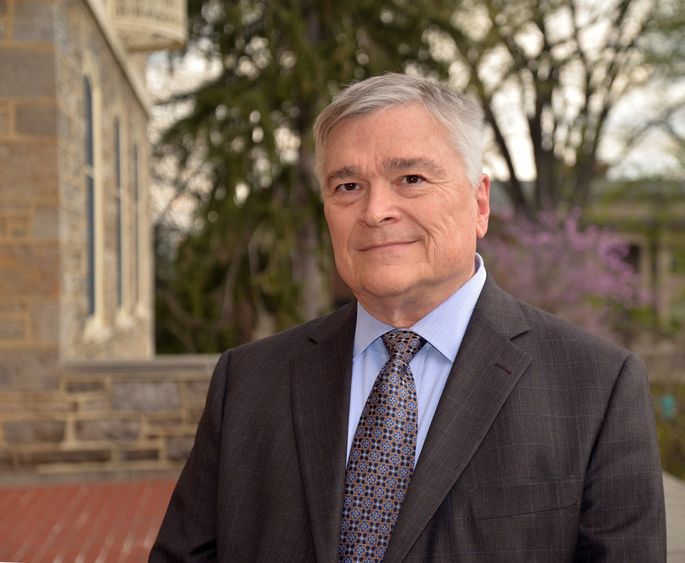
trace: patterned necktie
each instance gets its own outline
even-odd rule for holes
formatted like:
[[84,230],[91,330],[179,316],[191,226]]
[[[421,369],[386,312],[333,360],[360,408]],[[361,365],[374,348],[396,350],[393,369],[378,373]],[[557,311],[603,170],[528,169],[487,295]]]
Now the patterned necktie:
[[339,562],[349,563],[382,561],[403,500],[413,473],[415,456],[418,412],[416,390],[409,363],[425,342],[420,336],[410,331],[397,329],[385,333],[382,338],[390,357],[378,375],[362,412],[352,443],[346,473],[345,493],[339,544]]

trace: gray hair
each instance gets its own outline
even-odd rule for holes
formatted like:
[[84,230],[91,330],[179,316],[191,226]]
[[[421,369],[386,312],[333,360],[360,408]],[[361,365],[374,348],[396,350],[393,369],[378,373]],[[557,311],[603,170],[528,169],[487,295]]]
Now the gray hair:
[[383,75],[369,78],[348,87],[337,94],[329,105],[319,114],[314,125],[316,175],[323,184],[322,155],[324,146],[333,127],[342,119],[363,116],[386,108],[415,103],[422,103],[428,111],[447,129],[449,136],[462,160],[467,178],[474,186],[478,185],[482,167],[483,127],[483,112],[477,103],[469,97],[453,90],[445,84],[432,81],[425,78],[395,73],[388,73]]

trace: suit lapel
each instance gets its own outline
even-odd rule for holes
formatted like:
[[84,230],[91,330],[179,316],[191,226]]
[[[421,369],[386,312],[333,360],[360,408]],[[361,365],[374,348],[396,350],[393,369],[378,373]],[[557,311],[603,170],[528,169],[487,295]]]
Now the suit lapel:
[[337,559],[338,538],[344,488],[346,447],[353,345],[356,315],[355,304],[350,304],[315,326],[307,344],[293,362],[291,370],[293,416],[299,460],[301,465],[317,560],[322,561],[332,561]]
[[527,330],[527,324],[515,301],[488,280],[482,292],[445,387],[434,417],[386,554],[385,561],[400,561],[404,559],[477,450],[507,398],[530,361],[530,356],[511,342],[511,338]]

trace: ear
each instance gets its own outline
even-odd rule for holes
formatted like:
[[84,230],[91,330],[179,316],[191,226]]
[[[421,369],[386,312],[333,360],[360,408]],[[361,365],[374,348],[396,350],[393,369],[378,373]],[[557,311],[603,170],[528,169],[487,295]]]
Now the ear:
[[477,215],[476,220],[476,232],[478,238],[483,238],[487,232],[490,213],[490,205],[489,201],[490,193],[490,179],[488,175],[482,174],[478,185],[476,189]]

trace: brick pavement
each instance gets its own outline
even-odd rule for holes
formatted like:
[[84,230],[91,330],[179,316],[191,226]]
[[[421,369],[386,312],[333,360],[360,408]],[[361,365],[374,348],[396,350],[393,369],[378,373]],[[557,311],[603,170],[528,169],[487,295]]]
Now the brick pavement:
[[174,480],[150,480],[145,481],[17,486],[0,488],[0,561],[85,563],[144,562],[155,539],[174,485]]
[[[145,562],[155,538],[175,482],[171,479],[138,481],[48,485],[10,486],[0,487],[0,561],[11,561],[65,563]],[[668,563],[685,563],[685,483],[665,473],[664,480],[666,502],[668,541]]]

